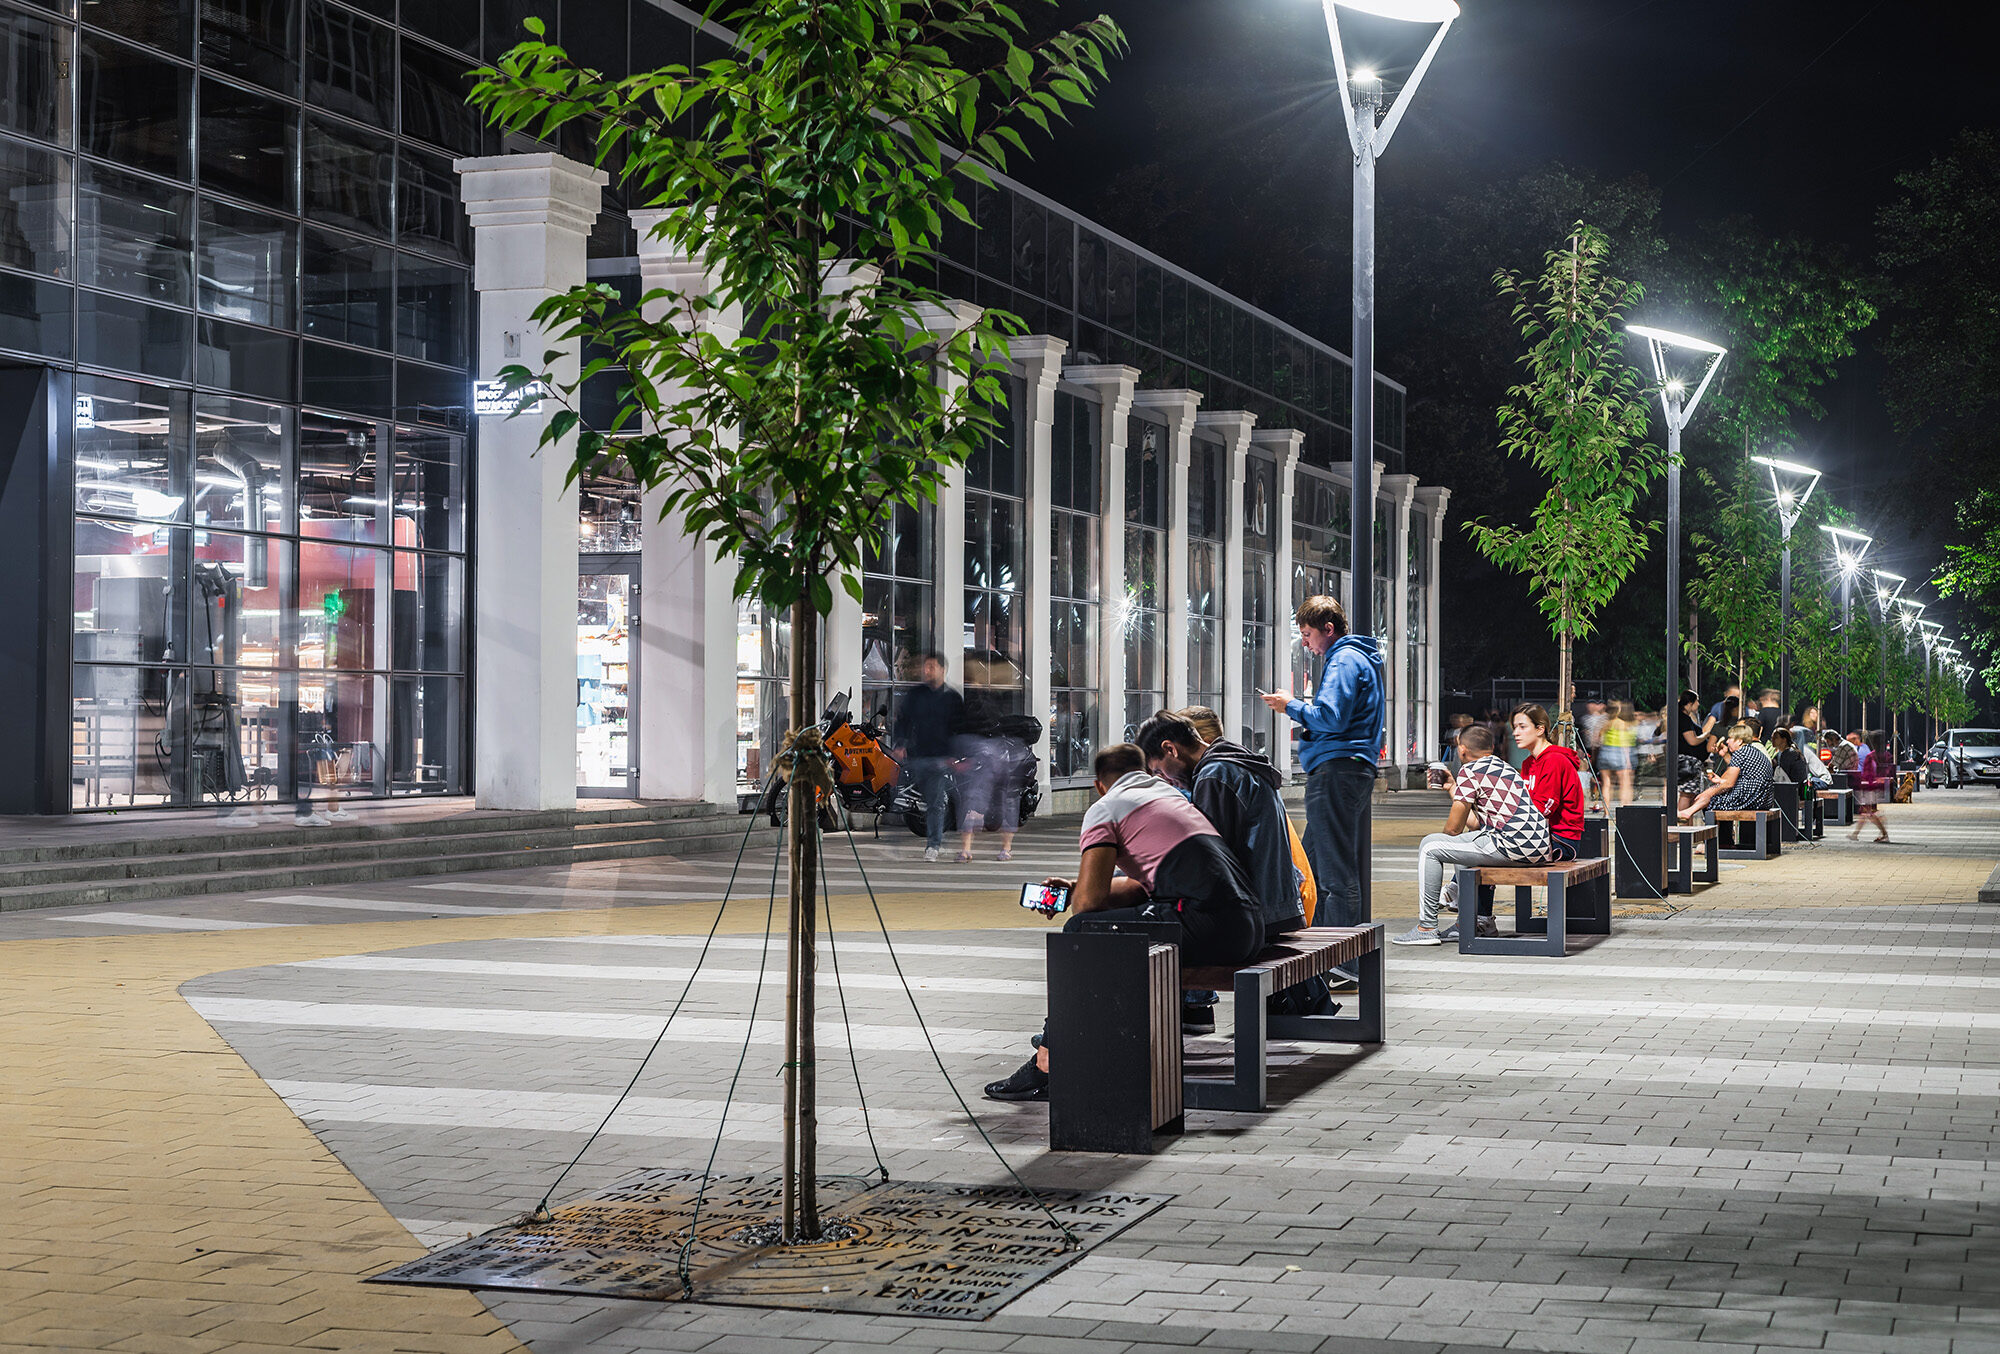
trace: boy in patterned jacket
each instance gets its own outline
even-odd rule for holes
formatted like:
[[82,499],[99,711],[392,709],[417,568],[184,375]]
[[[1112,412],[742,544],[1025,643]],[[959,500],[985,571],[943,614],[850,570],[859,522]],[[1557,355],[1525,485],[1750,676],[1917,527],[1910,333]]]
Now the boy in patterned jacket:
[[[1452,803],[1444,832],[1427,835],[1419,845],[1420,918],[1416,927],[1391,941],[1403,945],[1437,945],[1458,939],[1456,926],[1441,932],[1437,926],[1441,894],[1447,871],[1462,865],[1477,866],[1544,863],[1551,858],[1552,846],[1548,821],[1534,803],[1528,785],[1506,760],[1493,754],[1494,741],[1491,729],[1475,724],[1461,732],[1460,745],[1465,762],[1449,783]],[[1492,919],[1483,915],[1473,921],[1477,930],[1491,934]],[[1479,825],[1468,831],[1471,815],[1477,812]]]

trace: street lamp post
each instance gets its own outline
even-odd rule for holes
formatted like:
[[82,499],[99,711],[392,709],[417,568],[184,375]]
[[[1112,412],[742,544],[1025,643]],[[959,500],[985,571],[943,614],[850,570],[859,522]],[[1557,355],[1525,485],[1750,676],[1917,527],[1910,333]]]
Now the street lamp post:
[[1873,538],[1863,533],[1839,527],[1822,525],[1821,529],[1831,535],[1842,583],[1841,673],[1839,687],[1840,724],[1844,733],[1850,730],[1848,703],[1849,695],[1848,659],[1852,610],[1852,583],[1859,570],[1863,558],[1873,543]]
[[[1728,350],[1707,341],[1649,326],[1627,325],[1627,332],[1647,341],[1668,429],[1667,471],[1666,584],[1666,700],[1670,709],[1662,723],[1669,729],[1678,727],[1673,712],[1677,707],[1680,620],[1679,611],[1680,586],[1681,436]],[[1678,732],[1669,733],[1665,769],[1664,807],[1670,820],[1677,807],[1674,762],[1680,745]],[[1690,395],[1685,377],[1672,374],[1668,356],[1671,349],[1694,353],[1704,367]]]
[[1789,684],[1789,627],[1791,616],[1791,535],[1821,474],[1816,469],[1793,462],[1758,455],[1753,461],[1764,466],[1770,475],[1781,526],[1782,559],[1781,568],[1781,617],[1780,698],[1781,710],[1788,721],[1793,718]]
[[1895,760],[1893,733],[1889,709],[1887,640],[1891,614],[1907,581],[1903,576],[1878,569],[1874,571],[1876,608],[1881,630],[1879,641],[1881,711],[1883,732],[1889,743],[1888,751],[1892,766]]
[[[1350,634],[1373,636],[1374,411],[1375,203],[1375,162],[1387,147],[1459,11],[1456,0],[1322,0],[1339,86],[1342,110],[1353,156],[1350,516]],[[1385,115],[1381,116],[1381,83],[1371,69],[1349,70],[1337,16],[1341,7],[1382,18],[1439,26]],[[1344,925],[1371,920],[1371,805],[1364,799],[1354,829],[1359,841],[1356,863],[1359,915]]]
[[[1921,637],[1919,623],[1922,613],[1926,608],[1926,604],[1905,596],[1899,600],[1904,636],[1903,642],[1906,654],[1910,638],[1914,635]],[[1925,700],[1929,695],[1929,654],[1926,648],[1926,667]],[[1912,730],[1913,721],[1908,718],[1909,711],[1906,706],[1904,722],[1907,732]],[[1928,749],[1928,741],[1923,746]]]

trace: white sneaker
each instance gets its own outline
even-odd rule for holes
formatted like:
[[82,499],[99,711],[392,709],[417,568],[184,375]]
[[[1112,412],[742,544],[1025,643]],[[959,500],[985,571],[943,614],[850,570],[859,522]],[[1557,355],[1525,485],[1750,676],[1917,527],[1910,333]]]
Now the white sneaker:
[[294,822],[296,826],[329,826],[333,822],[330,818],[321,814],[313,814],[303,817],[295,817]]
[[923,854],[923,859],[927,862],[937,862],[940,858],[940,849],[935,847],[927,847]]
[[1440,907],[1442,911],[1456,914],[1458,910],[1457,896],[1458,888],[1456,877],[1446,879],[1443,885],[1440,896]]
[[335,821],[351,820],[355,815],[346,810],[337,808],[330,811],[324,816]]

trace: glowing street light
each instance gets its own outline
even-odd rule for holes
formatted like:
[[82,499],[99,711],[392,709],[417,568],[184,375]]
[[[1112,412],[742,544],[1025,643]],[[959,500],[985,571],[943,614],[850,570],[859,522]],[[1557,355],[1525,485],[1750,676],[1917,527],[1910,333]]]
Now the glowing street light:
[[[1351,399],[1350,403],[1352,539],[1349,633],[1366,636],[1375,632],[1372,604],[1374,493],[1374,320],[1376,264],[1375,169],[1460,10],[1455,0],[1321,0],[1338,80],[1342,112],[1353,157]],[[1382,84],[1375,69],[1364,66],[1350,71],[1339,25],[1340,8],[1386,20],[1438,26],[1385,116],[1381,116]],[[1354,831],[1364,845],[1358,856],[1359,916],[1338,918],[1335,924],[1348,925],[1367,922],[1371,915],[1369,840],[1371,812],[1365,798]]]
[[[1681,457],[1680,446],[1682,433],[1721,364],[1727,350],[1709,341],[1650,326],[1626,325],[1627,332],[1646,341],[1668,429],[1666,561],[1666,689],[1669,701],[1681,687],[1679,678]],[[1692,353],[1702,368],[1691,396],[1688,392],[1685,376],[1669,358],[1674,353]],[[1671,822],[1676,808],[1676,777],[1668,774],[1664,790],[1665,821]]]
[[1820,529],[1831,537],[1842,586],[1842,615],[1841,642],[1842,670],[1839,691],[1839,721],[1843,728],[1848,725],[1848,684],[1847,666],[1852,609],[1852,585],[1860,570],[1861,562],[1875,541],[1864,532],[1823,524]]
[[[1889,709],[1887,640],[1891,620],[1901,593],[1908,580],[1904,576],[1876,568],[1873,572],[1875,583],[1875,598],[1878,616],[1881,624],[1878,642],[1880,665],[1880,687],[1884,735],[1893,739],[1893,719]],[[1888,750],[1893,764],[1895,749],[1892,741]],[[1866,723],[1864,702],[1863,722]]]
[[1789,719],[1791,710],[1789,683],[1789,625],[1791,617],[1791,534],[1821,476],[1819,470],[1795,462],[1767,456],[1755,456],[1752,461],[1765,467],[1770,476],[1781,525],[1782,560],[1781,569],[1781,632],[1780,677],[1781,706]]

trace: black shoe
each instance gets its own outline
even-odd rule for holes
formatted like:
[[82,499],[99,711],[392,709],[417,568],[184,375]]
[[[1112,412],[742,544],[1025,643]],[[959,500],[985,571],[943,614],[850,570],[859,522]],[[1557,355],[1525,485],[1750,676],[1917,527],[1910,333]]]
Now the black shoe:
[[1359,978],[1336,967],[1325,974],[1328,990],[1333,993],[1344,993],[1359,992]]
[[1037,1067],[1032,1058],[1007,1079],[987,1084],[984,1088],[985,1097],[992,1100],[1006,1102],[1046,1101],[1048,1097],[1048,1076]]
[[1499,938],[1500,934],[1495,917],[1483,915],[1476,917],[1475,938]]
[[1204,1035],[1213,1034],[1216,1030],[1214,1004],[1210,1003],[1198,1004],[1184,1003],[1182,1007],[1182,1031],[1184,1035]]

